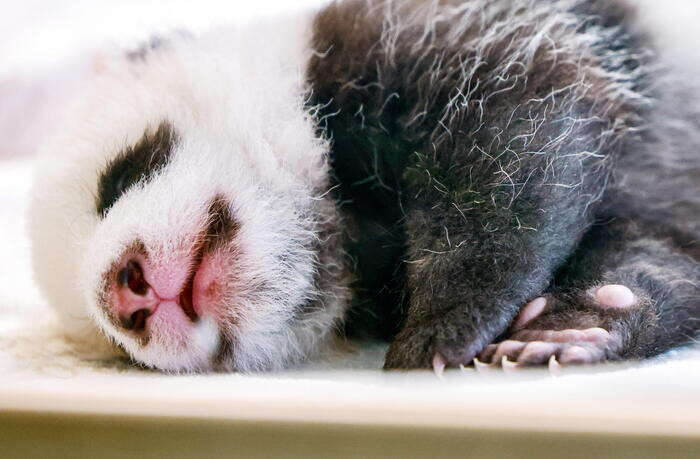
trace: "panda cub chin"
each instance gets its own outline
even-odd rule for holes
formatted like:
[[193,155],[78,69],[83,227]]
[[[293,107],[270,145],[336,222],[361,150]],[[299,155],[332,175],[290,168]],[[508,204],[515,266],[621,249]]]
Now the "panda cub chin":
[[142,365],[169,371],[251,371],[283,368],[315,357],[341,336],[374,336],[390,342],[384,368],[566,365],[648,357],[693,340],[700,325],[700,249],[700,193],[692,172],[700,170],[698,118],[689,108],[678,110],[673,94],[663,89],[650,38],[631,24],[632,13],[620,3],[604,1],[485,0],[433,1],[346,0],[332,2],[320,8],[191,37],[174,36],[105,60],[86,94],[71,107],[66,124],[38,158],[30,214],[35,276],[47,298],[73,333],[112,343]]

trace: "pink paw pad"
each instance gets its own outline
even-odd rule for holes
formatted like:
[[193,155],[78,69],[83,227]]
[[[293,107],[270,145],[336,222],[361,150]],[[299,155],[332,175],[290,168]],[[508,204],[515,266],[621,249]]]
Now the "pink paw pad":
[[[553,371],[558,370],[561,364],[569,365],[598,363],[606,360],[609,353],[620,346],[621,336],[599,327],[556,329],[543,329],[525,328],[531,325],[550,323],[545,320],[533,323],[538,317],[557,313],[557,303],[554,297],[541,296],[534,299],[523,307],[511,325],[509,338],[501,342],[490,344],[479,353],[473,362],[477,371],[499,368],[509,371],[523,366],[546,365]],[[607,284],[587,292],[595,301],[595,306],[604,309],[616,308],[621,310],[637,305],[638,299],[627,286],[615,284]],[[445,367],[445,360],[440,354],[436,354],[432,363],[435,371],[439,376]],[[591,324],[590,320],[583,320],[581,324]],[[577,321],[573,318],[571,325],[576,325]]]
[[570,346],[562,351],[559,358],[559,362],[565,364],[582,364],[595,362],[599,360],[601,352],[595,349],[586,348],[579,346]]
[[509,340],[489,345],[480,353],[475,362],[477,369],[502,366],[507,362],[509,369],[521,366],[543,365],[556,366],[560,363],[565,364],[575,364],[594,363],[605,360],[605,350],[610,344],[614,344],[610,332],[601,328],[596,327],[580,330],[575,329],[555,330],[522,330],[514,334]]
[[545,309],[547,305],[547,301],[545,297],[538,297],[525,305],[517,317],[512,326],[512,330],[515,331],[522,329],[530,322],[541,314]]
[[619,308],[623,309],[633,306],[637,303],[637,299],[631,290],[627,287],[623,285],[613,284],[609,284],[601,287],[594,291],[593,295],[597,303],[604,308]]
[[515,333],[511,339],[523,341],[536,341],[559,342],[563,343],[568,342],[579,342],[602,343],[606,342],[611,337],[608,331],[598,327],[580,330],[576,329],[554,330],[523,330]]

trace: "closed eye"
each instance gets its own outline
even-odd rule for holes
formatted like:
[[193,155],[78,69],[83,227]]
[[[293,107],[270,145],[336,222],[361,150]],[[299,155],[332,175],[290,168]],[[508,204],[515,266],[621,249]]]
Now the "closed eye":
[[96,202],[96,211],[100,216],[104,216],[114,204],[129,188],[138,183],[146,181],[156,172],[167,164],[174,146],[177,142],[177,137],[170,122],[162,121],[154,132],[147,130],[141,138],[134,146],[128,147],[109,162],[100,176],[98,183],[98,192]]

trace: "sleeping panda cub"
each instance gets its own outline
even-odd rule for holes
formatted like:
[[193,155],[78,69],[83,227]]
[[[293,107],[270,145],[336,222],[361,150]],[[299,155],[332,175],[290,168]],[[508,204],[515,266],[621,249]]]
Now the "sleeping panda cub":
[[314,357],[343,336],[373,336],[390,341],[384,368],[442,368],[469,365],[513,366],[562,365],[645,358],[693,341],[700,325],[700,119],[697,100],[660,65],[650,38],[636,28],[627,7],[612,1],[477,0],[427,1],[350,0],[333,2],[321,8],[192,37],[177,36],[107,60],[84,97],[71,108],[67,123],[39,157],[29,218],[36,280],[67,326],[78,335],[112,343],[143,365],[169,371],[251,371],[283,368]]

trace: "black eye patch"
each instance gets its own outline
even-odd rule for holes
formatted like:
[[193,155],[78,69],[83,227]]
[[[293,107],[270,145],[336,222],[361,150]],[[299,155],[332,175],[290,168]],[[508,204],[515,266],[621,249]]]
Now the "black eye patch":
[[136,144],[125,149],[109,162],[99,178],[96,208],[99,215],[104,216],[113,205],[128,188],[139,182],[148,180],[152,175],[167,164],[174,146],[177,142],[177,136],[170,123],[163,121],[154,132],[148,129]]

